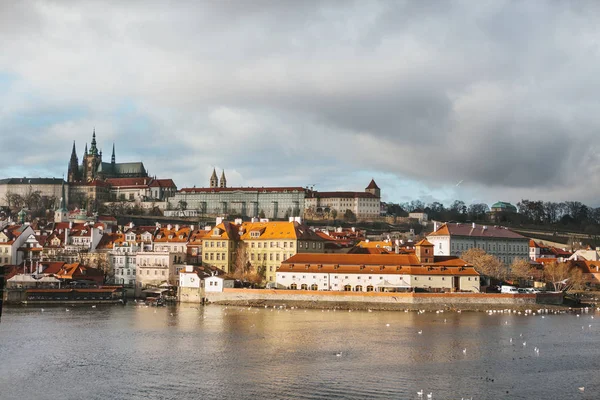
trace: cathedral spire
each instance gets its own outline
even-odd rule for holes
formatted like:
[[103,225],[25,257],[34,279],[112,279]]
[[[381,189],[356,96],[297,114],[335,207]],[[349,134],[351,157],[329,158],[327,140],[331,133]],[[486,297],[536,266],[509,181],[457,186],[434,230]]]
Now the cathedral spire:
[[87,155],[88,153],[88,147],[86,142],[85,146],[84,155]]
[[90,154],[94,155],[98,155],[98,150],[96,146],[97,145],[96,140],[95,129],[94,127],[93,134],[90,150]]
[[113,141],[112,155],[111,158],[111,164],[115,164],[116,163],[115,152],[115,145]]
[[79,167],[78,158],[76,152],[76,148],[75,141],[74,141],[68,169],[68,181],[71,182],[77,181],[79,178]]

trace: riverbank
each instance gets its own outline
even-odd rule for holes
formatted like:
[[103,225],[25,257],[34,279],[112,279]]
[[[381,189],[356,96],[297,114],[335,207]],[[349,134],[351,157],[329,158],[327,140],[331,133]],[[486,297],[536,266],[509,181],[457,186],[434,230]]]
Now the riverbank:
[[575,308],[561,305],[545,305],[539,304],[519,305],[505,306],[507,305],[487,304],[451,303],[442,305],[430,304],[420,304],[420,305],[397,303],[371,303],[345,302],[289,301],[271,300],[230,300],[207,303],[207,305],[213,304],[218,305],[246,307],[312,309],[332,310],[381,311],[403,311],[416,312],[420,311],[431,312],[441,311],[448,312],[487,312],[491,310],[499,311],[524,312],[529,311],[538,313],[541,310],[548,310],[548,313],[563,312],[582,310],[583,306]]
[[224,289],[224,292],[206,293],[206,299],[208,303],[237,306],[274,307],[292,307],[316,309],[397,310],[427,310],[431,311],[440,310],[455,311],[459,310],[472,311],[500,310],[513,310],[518,311],[548,309],[569,309],[563,305],[564,298],[562,293],[532,294],[495,294],[473,293],[421,293],[337,292],[290,290],[232,289]]

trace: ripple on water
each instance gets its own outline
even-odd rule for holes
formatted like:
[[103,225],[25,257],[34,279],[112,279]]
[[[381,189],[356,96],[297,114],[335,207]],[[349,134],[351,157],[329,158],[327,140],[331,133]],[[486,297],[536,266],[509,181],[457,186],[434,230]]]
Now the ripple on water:
[[[600,368],[600,332],[573,316],[563,315],[545,318],[477,313],[444,313],[443,318],[433,313],[373,312],[334,313],[317,310],[291,310],[280,312],[264,309],[208,307],[143,308],[127,307],[72,308],[70,312],[50,307],[43,312],[29,308],[6,308],[0,330],[0,387],[11,389],[2,393],[2,399],[48,398],[126,399],[212,399],[235,398],[317,399],[416,398],[416,391],[434,392],[434,398],[476,398],[497,399],[512,398],[599,398],[595,375]],[[586,386],[585,394],[578,393],[579,386]],[[533,353],[534,346],[540,349],[540,356]],[[526,340],[526,349],[519,343]]]

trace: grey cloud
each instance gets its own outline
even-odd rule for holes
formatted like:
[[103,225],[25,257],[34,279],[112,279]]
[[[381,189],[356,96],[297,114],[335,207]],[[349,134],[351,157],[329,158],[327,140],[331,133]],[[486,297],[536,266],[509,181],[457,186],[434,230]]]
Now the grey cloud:
[[[7,44],[0,58],[0,70],[16,75],[24,89],[62,107],[80,106],[88,111],[86,117],[71,122],[77,128],[93,121],[106,121],[106,140],[116,139],[119,155],[142,158],[153,173],[173,173],[181,185],[203,184],[208,164],[235,171],[242,183],[286,182],[285,176],[307,182],[318,180],[335,188],[354,171],[368,171],[401,180],[416,180],[431,188],[464,180],[465,185],[497,197],[497,193],[533,193],[550,198],[561,195],[556,187],[567,187],[575,197],[594,199],[598,194],[596,187],[573,181],[573,171],[595,182],[600,179],[593,141],[600,127],[596,110],[600,56],[597,47],[599,7],[596,2],[561,3],[557,2],[385,1],[370,2],[262,1],[181,2],[171,6],[161,2],[115,2],[110,3],[24,2],[3,5],[0,14],[0,40]],[[48,123],[37,131],[18,124],[0,129],[3,136],[17,130],[39,139],[59,128],[72,133],[61,123]],[[49,156],[65,164],[70,142],[42,146]],[[127,99],[138,107],[132,116],[115,116],[119,103]],[[188,160],[190,165],[166,167],[174,158]],[[39,140],[27,143],[35,153],[43,150]],[[87,127],[76,139],[85,141],[91,127]],[[19,114],[18,108],[8,104],[6,112]],[[0,97],[3,101],[16,102],[15,97]]]

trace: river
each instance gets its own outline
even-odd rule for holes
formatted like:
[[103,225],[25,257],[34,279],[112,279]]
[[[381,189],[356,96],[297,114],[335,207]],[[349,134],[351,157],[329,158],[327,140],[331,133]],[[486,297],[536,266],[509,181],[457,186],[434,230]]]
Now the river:
[[286,309],[207,306],[142,307],[132,304],[126,306],[68,307],[6,307],[0,325],[0,399],[404,399],[420,399],[416,392],[432,393],[432,399],[600,399],[600,314],[527,316],[514,314],[385,312]]

